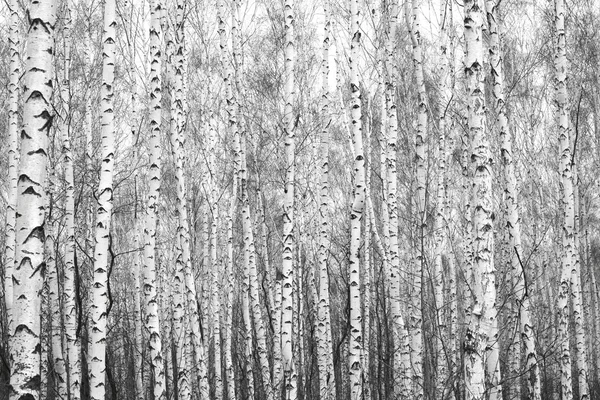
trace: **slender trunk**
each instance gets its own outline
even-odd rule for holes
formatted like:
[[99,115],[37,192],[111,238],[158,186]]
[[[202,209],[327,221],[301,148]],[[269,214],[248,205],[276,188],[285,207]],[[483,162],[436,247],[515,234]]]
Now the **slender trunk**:
[[211,211],[212,213],[210,253],[211,277],[211,283],[212,313],[213,325],[212,330],[214,354],[214,384],[215,398],[220,400],[223,396],[223,392],[221,351],[221,272],[224,266],[222,258],[219,258],[219,246],[222,240],[221,230],[219,228],[220,221],[219,192],[215,179],[216,169],[215,158],[216,160],[217,142],[216,130],[213,125],[214,121],[211,120],[209,143],[208,166],[209,164],[209,180],[208,184],[210,196]]
[[293,348],[293,341],[294,297],[296,296],[294,288],[294,265],[295,243],[294,238],[295,162],[295,131],[293,111],[293,105],[295,93],[294,68],[295,58],[294,33],[294,0],[285,0],[284,10],[285,24],[285,98],[284,123],[286,166],[283,213],[283,240],[282,273],[282,309],[281,348],[284,376],[285,400],[297,400],[297,374]]
[[412,55],[418,93],[417,127],[415,140],[416,186],[417,228],[417,250],[416,269],[414,276],[412,303],[412,314],[410,318],[411,348],[411,359],[414,377],[413,385],[417,399],[422,399],[424,395],[422,319],[422,278],[425,267],[426,194],[427,164],[426,156],[427,148],[427,98],[424,77],[420,22],[420,0],[411,0],[412,12],[409,12],[409,2],[406,3],[406,19],[411,18],[407,22],[412,43]]
[[361,286],[360,265],[361,221],[364,213],[366,196],[365,187],[365,163],[363,151],[361,97],[358,67],[361,34],[359,21],[360,15],[358,0],[350,0],[351,25],[350,30],[351,37],[350,56],[350,86],[352,98],[351,103],[351,126],[354,155],[354,191],[350,217],[350,226],[351,230],[349,264],[349,295],[350,309],[349,324],[350,328],[348,361],[350,385],[350,400],[359,400],[362,396],[362,379],[363,369],[361,363],[361,354],[363,350],[361,303],[360,284]]
[[[541,400],[541,384],[531,314],[529,294],[525,279],[525,272],[521,263],[522,254],[520,218],[518,209],[517,186],[515,168],[512,157],[512,142],[509,129],[504,91],[504,84],[503,59],[502,55],[497,12],[497,2],[493,0],[486,0],[486,7],[490,38],[490,64],[493,81],[493,96],[497,117],[496,124],[501,141],[501,152],[504,168],[506,185],[505,189],[507,218],[506,226],[508,237],[508,247],[511,269],[514,281],[515,303],[519,315],[520,335],[516,335],[517,339],[515,351],[520,355],[521,341],[524,344],[528,387],[527,398],[533,400]],[[520,398],[520,388],[518,378],[511,389],[516,394],[512,397]]]
[[330,68],[329,63],[330,35],[330,17],[328,9],[324,9],[324,29],[323,48],[321,65],[322,81],[322,101],[321,110],[323,118],[321,129],[319,152],[320,159],[319,222],[320,226],[318,244],[318,254],[319,288],[317,312],[318,364],[319,375],[320,399],[325,400],[335,399],[335,380],[334,371],[328,368],[330,364],[328,359],[332,353],[330,331],[331,320],[330,315],[328,259],[329,247],[329,217],[330,213],[328,176],[329,172],[329,130],[331,123],[331,117],[329,111],[330,104],[329,81]]
[[[448,247],[447,240],[447,229],[445,225],[447,220],[446,209],[446,187],[448,139],[450,133],[451,121],[448,111],[452,97],[452,89],[450,59],[451,50],[448,49],[454,44],[449,33],[453,29],[452,2],[448,0],[441,0],[441,37],[442,42],[440,48],[440,97],[438,105],[439,119],[439,136],[437,161],[438,165],[437,177],[436,210],[434,225],[435,252],[434,259],[434,289],[437,331],[436,348],[436,374],[435,388],[436,398],[442,399],[452,395],[452,391],[448,383],[451,374],[448,368],[450,364],[448,348],[452,338],[448,333],[448,325],[447,313],[448,307],[444,302],[444,282],[443,257]],[[454,278],[450,275],[446,275],[446,282]]]
[[571,160],[574,191],[574,254],[574,267],[571,274],[572,299],[574,323],[575,339],[577,354],[577,365],[579,389],[579,400],[589,400],[588,369],[588,360],[587,362],[588,346],[585,330],[585,319],[583,299],[583,289],[581,283],[581,264],[580,237],[580,225],[579,183],[576,160],[576,145],[573,138],[572,145],[573,152]]
[[485,398],[486,387],[491,400],[501,396],[500,377],[498,364],[497,341],[497,321],[493,239],[492,198],[492,175],[490,154],[485,122],[485,107],[482,32],[484,12],[476,1],[466,1],[465,6],[465,70],[467,82],[468,100],[467,107],[469,132],[472,139],[471,150],[471,159],[473,174],[472,185],[473,207],[473,238],[475,244],[473,262],[473,302],[470,312],[470,320],[467,328],[464,345],[465,353],[465,390],[467,399],[479,400]]
[[65,44],[64,49],[64,65],[63,80],[61,86],[61,97],[63,104],[64,115],[61,123],[62,139],[62,151],[64,166],[64,177],[66,185],[65,194],[65,215],[66,237],[64,260],[63,306],[64,312],[64,329],[68,371],[69,391],[72,400],[77,400],[80,396],[81,375],[80,354],[80,341],[77,335],[78,316],[77,311],[75,286],[76,282],[75,259],[75,200],[73,163],[70,136],[70,74],[71,60],[70,56],[71,46],[71,11],[67,6],[65,10],[65,24],[63,32]]
[[[150,43],[150,56],[151,60],[150,71],[150,112],[149,116],[150,122],[149,154],[148,193],[146,216],[146,225],[144,230],[143,281],[145,324],[148,331],[150,360],[153,378],[153,392],[155,400],[164,400],[166,395],[166,386],[159,314],[157,287],[157,268],[156,233],[158,215],[159,199],[161,184],[161,151],[162,88],[161,73],[162,56],[161,52],[162,32],[161,21],[162,5],[159,0],[153,0],[151,4]],[[170,354],[166,354],[167,360]]]
[[57,222],[52,212],[54,207],[53,193],[55,192],[55,184],[56,178],[53,167],[50,174],[46,208],[46,219],[48,227],[46,230],[45,255],[47,274],[48,297],[51,331],[51,341],[52,364],[53,368],[52,379],[54,386],[52,391],[58,398],[67,399],[68,395],[67,375],[65,359],[63,351],[63,327],[61,311],[62,309],[59,291],[60,289],[58,267],[56,260],[57,256],[55,239]]
[[112,208],[113,204],[113,178],[115,143],[113,92],[115,61],[115,29],[116,25],[115,16],[116,5],[114,0],[107,0],[104,4],[103,63],[102,71],[101,102],[102,117],[101,122],[101,163],[98,196],[98,203],[96,219],[92,296],[90,307],[91,328],[90,337],[90,363],[89,367],[90,393],[92,400],[104,400],[105,394],[107,317],[108,295],[108,270],[109,266],[108,251]]
[[559,166],[561,177],[563,212],[563,220],[561,262],[561,275],[558,299],[559,324],[558,328],[561,351],[561,394],[563,400],[573,400],[569,327],[570,314],[569,301],[572,273],[575,268],[576,250],[574,232],[575,215],[573,185],[571,163],[569,105],[567,86],[567,70],[565,20],[565,9],[564,0],[555,0],[555,27],[557,39],[555,43],[555,102],[557,109],[557,121],[560,158]]

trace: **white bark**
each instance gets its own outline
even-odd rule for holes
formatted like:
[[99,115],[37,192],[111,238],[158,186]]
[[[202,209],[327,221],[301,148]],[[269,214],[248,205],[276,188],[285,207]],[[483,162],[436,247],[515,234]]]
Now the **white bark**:
[[350,242],[349,271],[350,323],[348,361],[350,384],[350,400],[359,400],[362,396],[362,379],[363,369],[361,363],[361,356],[363,349],[361,296],[360,289],[361,282],[360,265],[361,223],[365,208],[366,197],[365,186],[365,161],[363,151],[361,99],[361,95],[358,68],[358,60],[361,43],[360,42],[361,33],[359,24],[360,14],[358,0],[350,0],[350,9],[351,19],[350,32],[351,36],[350,59],[351,117],[351,128],[354,153],[354,191],[350,217],[350,225],[351,233]]
[[65,215],[66,237],[64,255],[64,277],[62,298],[64,311],[64,329],[69,389],[71,399],[76,400],[80,398],[81,383],[80,346],[80,341],[77,335],[77,323],[78,325],[75,285],[76,285],[75,256],[75,196],[73,163],[70,136],[70,74],[71,60],[70,56],[71,46],[71,11],[67,5],[65,11],[64,42],[64,69],[61,87],[61,97],[63,105],[63,114],[61,126],[62,136],[62,151],[64,167],[64,177],[66,185],[65,192]]
[[477,1],[466,1],[465,6],[465,67],[468,96],[468,127],[472,139],[471,150],[471,161],[474,173],[472,183],[473,207],[473,237],[474,241],[473,256],[474,291],[471,314],[464,345],[465,353],[465,390],[467,399],[482,399],[486,390],[491,400],[501,396],[500,378],[497,348],[497,321],[495,279],[495,273],[493,259],[492,179],[491,160],[485,122],[485,111],[482,30],[483,26],[483,11]]
[[406,17],[412,44],[412,56],[418,94],[417,129],[415,139],[416,186],[417,240],[417,247],[416,268],[414,275],[412,298],[412,314],[409,321],[411,338],[411,359],[414,378],[413,383],[414,393],[417,399],[422,399],[424,395],[423,378],[422,307],[422,277],[425,266],[426,192],[427,166],[426,154],[427,130],[427,115],[428,111],[423,66],[423,61],[420,24],[420,0],[411,0],[412,12],[409,13],[409,2],[406,3]]
[[[36,400],[40,398],[41,293],[44,275],[44,227],[45,219],[44,210],[46,194],[48,139],[53,117],[53,108],[51,104],[53,69],[55,10],[54,0],[31,1],[28,7],[29,24],[27,39],[23,97],[24,101],[20,156],[21,164],[18,174],[16,203],[15,238],[15,262],[11,277],[13,285],[12,322],[9,335],[12,339],[10,343],[10,351],[11,365],[20,367],[11,369],[9,399],[14,400],[27,398]],[[15,64],[11,63],[11,68],[15,68]]]
[[[335,399],[335,382],[334,371],[329,368],[332,351],[331,344],[329,285],[328,260],[329,246],[329,223],[330,213],[328,176],[329,172],[329,128],[332,120],[329,109],[330,105],[329,80],[330,69],[329,64],[330,34],[330,15],[328,9],[324,9],[325,19],[321,66],[322,82],[322,103],[321,107],[322,119],[319,152],[320,160],[319,219],[320,224],[317,255],[318,259],[319,283],[317,313],[317,330],[318,346],[317,351],[319,375],[320,400],[326,400]],[[328,7],[326,2],[324,7]]]
[[8,154],[8,165],[9,195],[7,205],[5,247],[5,261],[4,294],[9,336],[9,352],[12,333],[14,328],[12,322],[13,286],[12,274],[15,261],[15,244],[16,235],[15,231],[17,198],[19,151],[18,127],[19,121],[19,100],[20,96],[19,81],[21,72],[20,53],[20,34],[19,5],[17,0],[8,1],[10,15],[9,26],[9,52],[10,56],[9,67],[10,76],[8,86],[9,97],[8,114],[8,139],[9,143]]
[[68,399],[68,390],[66,364],[63,349],[63,326],[61,313],[62,307],[60,297],[60,290],[58,266],[56,261],[57,257],[55,237],[57,224],[56,218],[52,215],[54,204],[53,194],[56,192],[55,185],[56,178],[53,167],[50,174],[46,208],[46,225],[45,255],[47,274],[48,298],[51,328],[50,343],[53,371],[52,375],[54,386],[51,392],[56,394],[60,398]]
[[96,220],[94,258],[92,296],[90,307],[91,326],[89,355],[90,359],[89,371],[90,393],[92,400],[104,400],[105,396],[106,344],[107,326],[108,284],[108,270],[109,266],[108,253],[113,194],[113,179],[115,140],[113,97],[113,90],[115,62],[115,30],[116,22],[115,17],[116,5],[114,0],[106,0],[104,7],[103,58],[101,96],[101,162]]
[[[493,81],[493,93],[497,115],[496,125],[501,139],[501,153],[505,176],[506,186],[505,190],[507,219],[506,226],[508,237],[508,248],[512,273],[515,284],[516,305],[518,309],[520,332],[520,339],[523,343],[525,352],[528,387],[527,399],[541,400],[541,388],[540,375],[535,346],[535,340],[531,315],[529,293],[525,280],[525,272],[521,263],[522,252],[520,218],[518,209],[517,188],[515,169],[512,157],[512,142],[506,112],[506,105],[504,91],[504,82],[503,61],[498,22],[497,9],[498,3],[494,0],[486,0],[486,7],[490,38],[490,64]],[[521,392],[517,389],[520,385],[515,382],[515,394],[518,398]],[[520,355],[520,341],[517,341],[517,351]]]
[[295,252],[294,227],[294,206],[295,198],[294,194],[295,188],[294,180],[295,174],[295,131],[293,111],[293,105],[295,93],[294,68],[295,58],[294,31],[294,0],[286,0],[284,6],[285,28],[285,93],[284,124],[286,167],[283,213],[282,305],[281,336],[282,360],[284,375],[284,395],[286,400],[297,400],[297,376],[296,365],[293,354],[293,341],[294,297],[296,296],[294,288],[294,256]]
[[567,60],[566,56],[565,11],[564,0],[555,0],[555,28],[556,32],[555,49],[555,102],[557,109],[557,117],[559,149],[560,158],[559,165],[561,180],[563,211],[564,218],[563,223],[560,287],[558,297],[559,327],[559,341],[561,348],[560,362],[561,366],[561,394],[563,400],[569,400],[573,399],[571,368],[571,358],[569,342],[569,321],[570,317],[569,300],[572,272],[575,268],[576,250],[574,232],[575,217],[573,185],[571,164],[569,102],[567,87]]
[[[160,21],[163,6],[159,0],[153,0],[150,7],[151,18],[150,27],[150,94],[150,124],[149,153],[148,192],[144,237],[143,266],[142,264],[145,320],[145,324],[149,337],[149,348],[151,368],[153,377],[153,392],[155,400],[164,400],[166,396],[166,386],[159,314],[159,310],[157,290],[156,232],[161,181],[161,151],[162,87],[161,74],[162,56],[161,52],[162,32]],[[166,354],[168,360],[170,355]]]

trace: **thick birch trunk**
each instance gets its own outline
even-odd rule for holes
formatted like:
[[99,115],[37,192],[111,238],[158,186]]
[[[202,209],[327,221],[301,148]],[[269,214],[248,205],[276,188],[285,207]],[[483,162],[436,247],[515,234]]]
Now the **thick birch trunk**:
[[20,33],[19,4],[17,0],[8,1],[10,15],[9,26],[9,51],[10,55],[9,68],[10,76],[8,86],[9,97],[8,114],[8,139],[9,143],[8,154],[8,169],[9,191],[7,206],[6,222],[5,255],[4,296],[7,316],[8,330],[9,350],[14,327],[12,323],[13,281],[12,277],[15,259],[16,234],[15,230],[17,199],[19,152],[19,140],[18,135],[19,125],[19,79],[21,74],[20,51]]
[[[10,400],[27,399],[38,400],[40,395],[41,294],[44,277],[44,246],[45,238],[44,229],[45,217],[44,210],[46,193],[48,141],[48,135],[53,121],[53,108],[51,104],[52,89],[55,15],[55,5],[53,0],[42,0],[29,3],[28,7],[29,25],[26,50],[26,63],[24,79],[24,91],[23,124],[21,134],[21,166],[18,173],[15,222],[15,261],[11,279],[13,283],[12,324],[10,328],[10,364],[20,366],[10,370]],[[11,63],[11,68],[15,67],[16,63]]]
[[465,6],[465,67],[468,95],[468,128],[472,139],[471,150],[471,161],[474,173],[472,183],[473,207],[473,275],[474,291],[469,323],[464,343],[465,355],[465,390],[467,399],[479,400],[484,398],[486,390],[491,399],[497,399],[501,394],[497,347],[497,320],[493,240],[492,197],[492,175],[490,154],[485,122],[485,108],[482,36],[483,22],[483,11],[477,1],[466,1]]

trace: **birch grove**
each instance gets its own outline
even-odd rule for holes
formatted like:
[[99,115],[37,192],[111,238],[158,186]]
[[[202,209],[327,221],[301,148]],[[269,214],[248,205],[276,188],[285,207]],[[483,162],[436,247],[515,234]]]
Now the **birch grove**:
[[1,57],[0,164],[6,172],[0,179],[0,247],[0,400],[62,399],[213,400],[405,400],[600,399],[599,197],[597,168],[600,148],[599,9],[582,0],[545,2],[420,0],[270,1],[52,1],[21,2],[9,0],[0,4]]

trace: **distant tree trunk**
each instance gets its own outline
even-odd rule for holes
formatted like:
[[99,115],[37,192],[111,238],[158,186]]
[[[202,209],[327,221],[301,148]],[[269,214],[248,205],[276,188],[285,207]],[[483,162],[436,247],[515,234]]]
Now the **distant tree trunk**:
[[360,15],[358,0],[350,0],[351,25],[350,30],[351,37],[350,58],[350,86],[352,98],[351,103],[351,116],[352,138],[354,153],[354,191],[350,217],[350,230],[349,281],[350,288],[349,293],[350,310],[349,323],[350,328],[349,337],[349,348],[348,361],[350,385],[350,400],[359,400],[362,396],[362,379],[363,369],[361,363],[361,355],[363,350],[361,297],[360,288],[361,283],[360,266],[361,223],[365,207],[366,196],[365,187],[365,161],[363,152],[361,96],[358,67],[358,59],[360,48],[360,38],[361,34],[359,21]]
[[282,359],[284,374],[284,395],[286,400],[297,400],[297,374],[293,348],[293,339],[294,299],[296,295],[294,290],[295,278],[294,265],[295,243],[294,239],[295,161],[295,128],[293,110],[293,105],[295,93],[294,68],[295,60],[294,33],[294,0],[285,0],[284,8],[285,28],[285,83],[284,94],[285,98],[284,119],[285,151],[285,164],[286,168],[283,213],[283,230],[282,281],[282,320],[281,337]]
[[89,373],[90,385],[90,395],[93,400],[104,400],[105,396],[106,350],[108,291],[108,270],[109,266],[108,253],[112,207],[113,203],[113,179],[115,140],[113,94],[114,90],[115,48],[115,29],[116,25],[115,16],[116,5],[114,0],[106,0],[104,6],[103,58],[101,96],[101,110],[102,114],[101,125],[101,162],[96,221],[94,258],[92,296],[90,307],[91,328],[89,353],[90,357]]
[[501,396],[499,365],[497,349],[497,321],[493,237],[492,175],[490,154],[485,122],[485,110],[482,32],[484,12],[476,1],[466,1],[465,6],[465,68],[467,83],[467,96],[468,128],[472,139],[471,150],[471,161],[474,173],[472,183],[473,207],[473,226],[474,244],[473,271],[474,277],[473,302],[470,312],[470,319],[464,343],[465,359],[465,390],[467,399],[484,399],[486,388],[491,400]]
[[561,259],[561,272],[560,287],[558,297],[559,327],[559,341],[561,348],[561,395],[563,400],[573,400],[569,327],[569,321],[571,317],[569,302],[572,272],[575,268],[575,253],[576,249],[574,236],[575,222],[574,197],[571,165],[570,132],[569,112],[567,84],[567,68],[565,22],[565,9],[564,0],[555,0],[555,28],[556,32],[555,49],[555,101],[557,109],[557,117],[559,149],[560,154],[559,165],[561,180],[563,211],[563,225]]
[[574,137],[572,140],[573,144],[569,146],[573,148],[571,163],[574,191],[574,241],[575,245],[574,254],[574,267],[571,274],[572,299],[573,307],[575,339],[577,354],[577,363],[579,390],[579,400],[589,400],[588,369],[588,363],[587,358],[588,350],[587,348],[588,344],[585,331],[585,319],[583,299],[583,289],[581,283],[581,267],[580,232],[579,189],[579,181],[576,162],[577,150]]
[[[47,181],[47,171],[48,137],[54,114],[51,102],[52,91],[55,13],[55,4],[53,0],[40,0],[29,4],[27,12],[29,25],[26,46],[26,63],[24,79],[24,90],[23,125],[21,131],[21,165],[18,171],[15,230],[15,260],[12,275],[13,288],[12,317],[10,351],[11,365],[20,367],[10,369],[10,400],[30,399],[36,400],[40,399],[40,354],[42,333],[40,324],[41,306],[41,295],[44,278],[44,226],[46,218],[44,212]],[[13,45],[11,59],[18,56],[15,52],[17,42],[13,41]],[[16,122],[13,104],[11,112],[11,123]],[[18,35],[12,26],[13,39]],[[11,89],[15,82],[15,78],[11,77]],[[11,12],[16,12],[15,3],[10,4],[14,6]],[[17,66],[14,59],[11,68]],[[17,162],[13,153],[12,161]],[[11,19],[18,18],[11,14]],[[11,95],[16,96],[13,90]]]
[[57,222],[53,212],[54,203],[53,195],[56,190],[55,186],[56,178],[53,167],[49,179],[49,185],[47,195],[46,213],[47,229],[46,227],[45,255],[47,274],[48,297],[50,320],[51,326],[50,345],[52,356],[52,382],[54,383],[51,392],[59,398],[68,399],[68,390],[66,364],[63,350],[62,307],[60,299],[59,286],[59,278],[55,237],[56,233]]
[[[517,342],[516,352],[520,357],[521,341],[522,339],[526,354],[526,366],[528,386],[527,398],[533,400],[541,400],[541,385],[530,306],[529,291],[526,285],[524,267],[521,263],[523,255],[521,240],[520,216],[518,211],[517,184],[514,164],[512,157],[512,143],[507,116],[504,90],[504,82],[503,61],[499,30],[499,24],[497,11],[498,3],[494,0],[486,0],[486,7],[490,38],[490,62],[494,103],[497,114],[497,119],[496,123],[501,140],[501,153],[504,169],[506,186],[505,191],[507,220],[508,246],[509,256],[514,283],[517,310],[520,317],[520,338]],[[520,389],[519,378],[515,379],[511,388],[515,398],[520,398]]]
[[214,384],[215,398],[220,400],[223,396],[221,349],[221,276],[224,266],[222,258],[219,258],[219,247],[222,242],[222,235],[219,234],[220,230],[220,222],[219,189],[215,177],[217,171],[215,162],[217,150],[217,142],[216,131],[213,125],[215,121],[211,119],[208,153],[208,160],[209,172],[208,185],[210,196],[210,203],[212,215],[210,261],[211,267],[211,286],[212,312],[213,326],[212,330],[214,353]]

